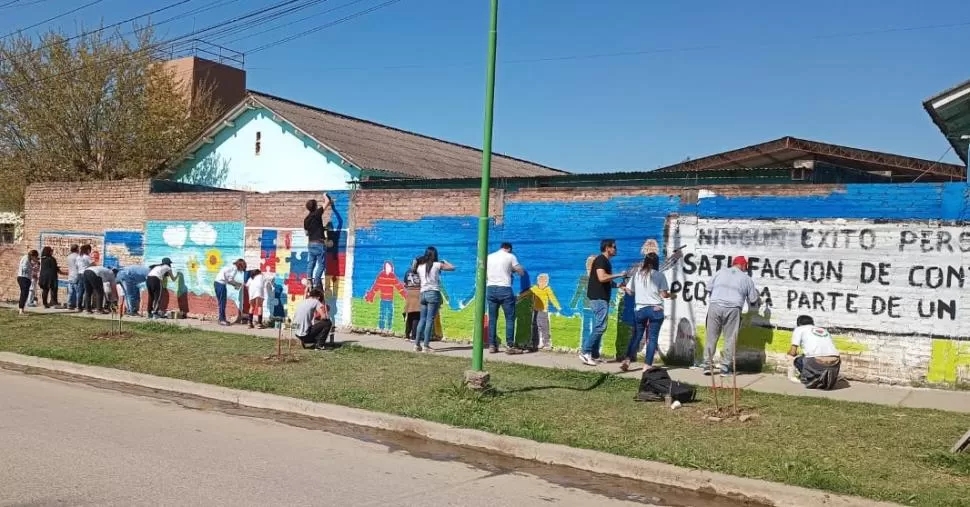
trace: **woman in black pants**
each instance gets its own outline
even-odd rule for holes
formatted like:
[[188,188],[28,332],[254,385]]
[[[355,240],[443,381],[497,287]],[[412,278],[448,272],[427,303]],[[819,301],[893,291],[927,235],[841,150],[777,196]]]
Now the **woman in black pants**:
[[151,319],[164,316],[159,313],[159,308],[162,292],[162,284],[167,277],[175,282],[171,267],[172,261],[167,257],[162,259],[160,264],[153,265],[149,266],[149,272],[146,281],[146,286],[148,294],[148,304],[147,317]]
[[53,251],[50,246],[46,246],[41,250],[39,285],[42,291],[42,301],[45,308],[49,308],[53,306],[58,306],[58,275],[62,275],[67,274],[58,265],[56,260],[53,256]]
[[[104,267],[98,266],[91,266],[84,271],[83,274],[85,284],[84,307],[87,313],[93,313],[94,309],[103,314],[109,313],[104,308],[105,296],[104,285],[106,281],[101,275],[103,271],[111,271]],[[113,287],[113,279],[111,282]]]
[[19,264],[17,279],[20,292],[18,307],[20,315],[24,315],[26,303],[28,298],[32,281],[31,279],[33,266],[39,262],[39,255],[37,250],[30,250],[27,254],[22,257]]

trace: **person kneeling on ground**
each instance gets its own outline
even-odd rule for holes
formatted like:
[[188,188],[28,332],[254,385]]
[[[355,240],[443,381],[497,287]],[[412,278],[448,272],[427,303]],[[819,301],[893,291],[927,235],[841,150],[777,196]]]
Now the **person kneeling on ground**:
[[298,304],[294,313],[293,326],[294,334],[302,343],[304,348],[313,348],[317,350],[324,350],[333,325],[330,319],[328,306],[324,301],[324,294],[322,290],[314,288],[309,292],[308,297]]
[[[801,381],[806,388],[828,390],[834,389],[839,379],[839,375],[841,362],[839,353],[833,342],[830,334],[825,328],[815,327],[812,317],[806,315],[798,316],[796,323],[797,327],[793,330],[791,347],[789,353],[793,358],[793,364],[799,373]],[[797,356],[799,347],[803,353]]]

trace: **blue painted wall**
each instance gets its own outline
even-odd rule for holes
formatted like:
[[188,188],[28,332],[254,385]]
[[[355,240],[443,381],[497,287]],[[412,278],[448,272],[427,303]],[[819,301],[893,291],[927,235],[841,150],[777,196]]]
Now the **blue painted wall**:
[[[185,160],[177,170],[174,179],[181,182],[225,188],[260,192],[279,191],[337,190],[349,188],[347,182],[359,180],[360,172],[349,164],[341,162],[339,157],[330,151],[318,147],[316,142],[308,137],[300,137],[289,124],[274,119],[272,112],[264,108],[257,108],[246,112],[235,119],[233,127],[225,127],[214,137],[212,144],[205,144],[194,154],[194,158]],[[256,153],[257,133],[259,133],[259,154]]]

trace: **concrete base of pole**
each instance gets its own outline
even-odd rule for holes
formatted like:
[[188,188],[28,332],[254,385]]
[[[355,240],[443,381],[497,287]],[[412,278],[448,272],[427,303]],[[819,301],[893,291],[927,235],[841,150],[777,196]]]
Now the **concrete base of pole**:
[[483,390],[489,388],[490,378],[490,374],[483,371],[479,371],[467,370],[464,376],[465,382],[471,389],[478,390]]

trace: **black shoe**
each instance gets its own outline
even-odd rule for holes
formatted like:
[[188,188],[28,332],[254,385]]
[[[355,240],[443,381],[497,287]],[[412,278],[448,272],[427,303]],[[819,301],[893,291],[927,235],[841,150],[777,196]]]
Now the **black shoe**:
[[506,354],[512,355],[516,355],[524,353],[523,352],[523,350],[517,347],[510,347],[506,349]]
[[499,348],[496,346],[492,346],[489,348],[489,352],[493,354],[497,353],[499,352]]

